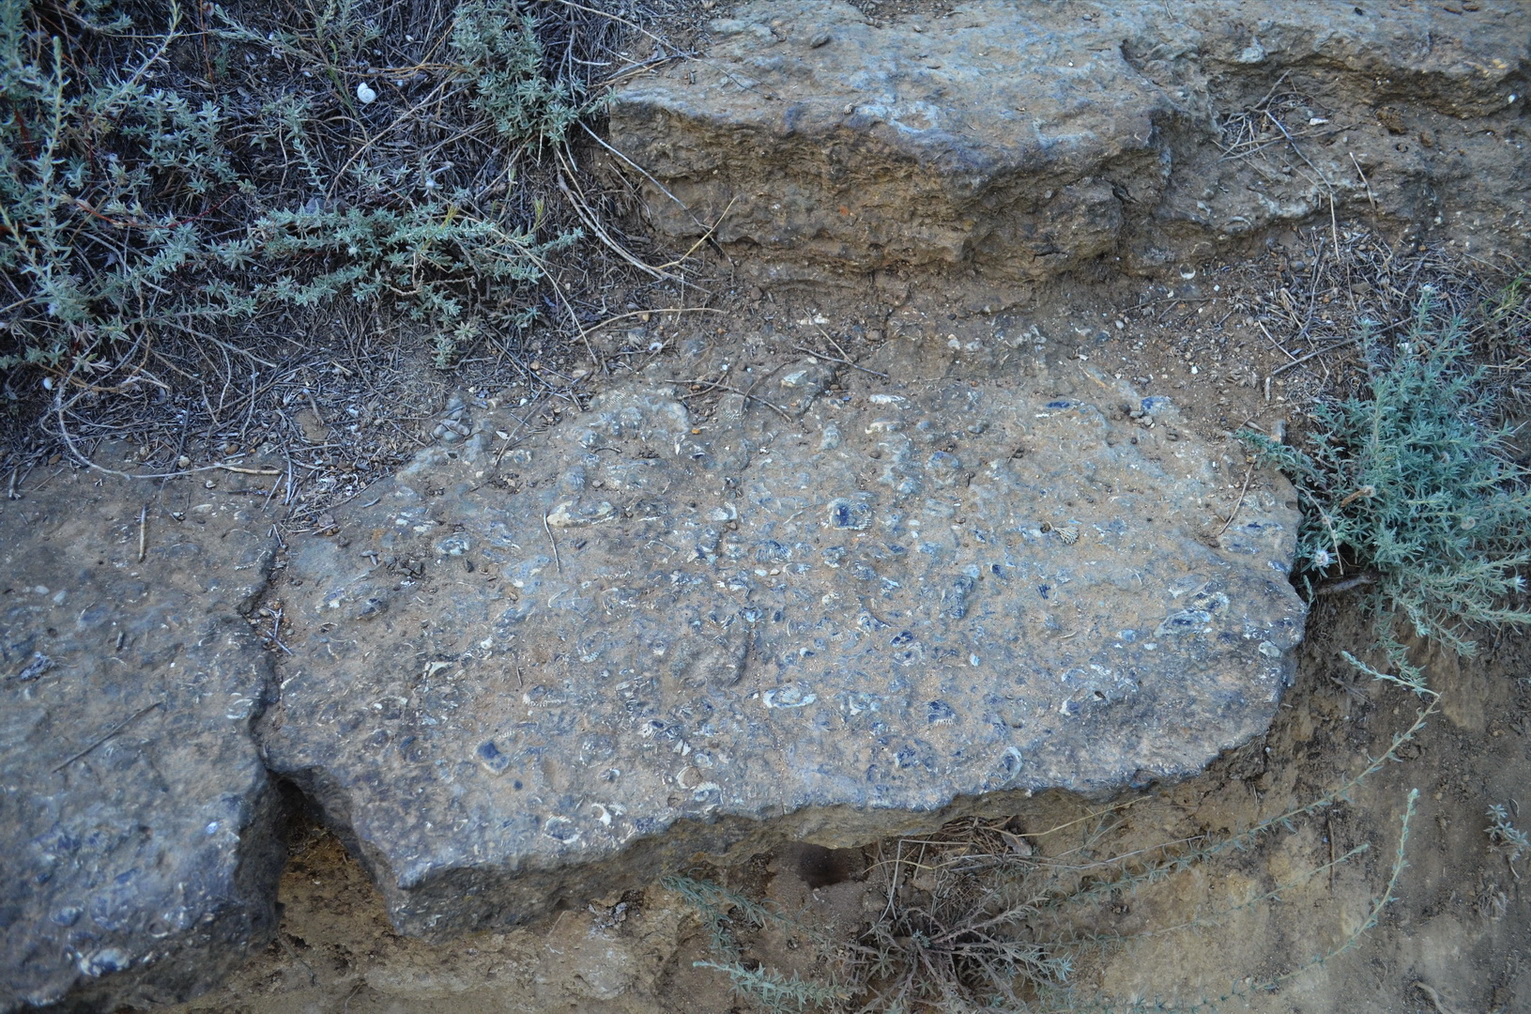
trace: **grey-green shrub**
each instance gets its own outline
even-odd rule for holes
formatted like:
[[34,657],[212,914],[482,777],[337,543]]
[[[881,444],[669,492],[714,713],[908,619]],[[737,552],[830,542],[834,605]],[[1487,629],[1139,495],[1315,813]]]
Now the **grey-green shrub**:
[[0,4],[0,92],[6,95],[9,113],[0,124],[0,270],[7,284],[3,322],[12,337],[11,348],[0,346],[0,366],[58,364],[67,354],[88,355],[103,344],[139,337],[146,326],[250,311],[252,303],[227,288],[195,291],[219,265],[240,259],[203,216],[211,194],[242,188],[227,156],[222,112],[209,102],[193,103],[175,92],[147,87],[146,78],[178,32],[175,15],[153,49],[112,73],[70,59],[60,38],[43,39],[24,25],[27,3]]
[[1515,826],[1508,810],[1504,804],[1493,804],[1488,807],[1487,816],[1491,822],[1485,829],[1492,851],[1504,855],[1513,869],[1514,865],[1522,856],[1531,851],[1531,838],[1526,832]]
[[591,101],[575,80],[555,80],[543,72],[544,51],[537,39],[535,19],[528,13],[517,13],[501,2],[469,0],[461,5],[450,45],[473,79],[475,91],[474,105],[492,121],[498,133],[515,142],[562,143],[570,127],[597,109],[600,103]]
[[1368,336],[1363,344],[1368,380],[1363,394],[1319,403],[1311,412],[1311,434],[1300,448],[1245,431],[1242,436],[1295,482],[1304,508],[1297,553],[1299,578],[1311,589],[1348,576],[1361,576],[1382,637],[1394,636],[1393,620],[1400,617],[1415,635],[1436,639],[1464,654],[1475,650],[1469,626],[1531,623],[1531,612],[1516,604],[1526,585],[1522,571],[1531,560],[1531,491],[1527,469],[1516,463],[1507,444],[1514,430],[1497,421],[1498,407],[1481,370],[1470,367],[1463,321],[1436,314],[1428,293],[1419,304],[1404,341],[1390,351]]
[[[312,24],[245,25],[215,6],[206,36],[190,39],[173,3],[159,25],[133,24],[112,0],[85,0],[72,18],[54,22],[27,0],[0,5],[0,240],[0,369],[29,364],[70,376],[102,374],[170,335],[222,331],[270,308],[311,308],[338,297],[406,311],[434,335],[438,365],[446,366],[471,336],[490,329],[501,335],[525,327],[538,312],[537,288],[549,258],[579,240],[581,232],[554,223],[546,201],[517,184],[517,170],[548,146],[564,145],[570,126],[599,109],[585,80],[557,76],[538,37],[539,21],[510,0],[470,0],[456,10],[431,8],[434,34],[451,60],[431,65],[439,79],[428,127],[415,127],[406,145],[376,145],[390,118],[409,118],[408,102],[375,106],[373,128],[361,130],[354,90],[382,33],[353,0],[311,5]],[[453,144],[472,144],[470,155],[494,152],[496,187],[482,188],[477,166],[464,166],[438,184],[431,169],[468,160]],[[207,58],[201,77],[177,69]]]

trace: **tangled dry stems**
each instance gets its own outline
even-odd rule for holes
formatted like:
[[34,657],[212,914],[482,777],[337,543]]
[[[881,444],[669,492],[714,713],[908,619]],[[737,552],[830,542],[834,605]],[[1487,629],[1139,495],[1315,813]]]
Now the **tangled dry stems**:
[[[736,993],[759,1009],[772,1012],[955,1014],[997,1009],[1035,1014],[1082,1011],[1214,1010],[1240,996],[1268,990],[1353,948],[1397,893],[1418,792],[1408,794],[1382,892],[1374,897],[1365,917],[1335,944],[1292,970],[1182,1002],[1153,998],[1119,999],[1081,990],[1073,981],[1075,965],[1144,937],[1207,930],[1250,908],[1272,904],[1309,880],[1370,852],[1365,843],[1276,887],[1183,924],[1155,927],[1136,933],[1099,932],[1104,911],[1187,870],[1229,853],[1249,849],[1264,838],[1334,806],[1398,755],[1437,710],[1438,697],[1405,658],[1402,670],[1383,672],[1355,662],[1376,678],[1403,686],[1421,699],[1415,722],[1356,774],[1315,799],[1240,831],[1161,843],[1151,848],[1113,854],[1108,844],[1131,799],[1043,831],[1022,835],[1011,820],[970,818],[950,823],[931,836],[882,842],[868,878],[882,884],[883,905],[854,940],[835,940],[801,914],[784,912],[704,877],[676,876],[664,881],[699,913],[713,956],[695,964],[728,976]],[[747,957],[749,933],[768,926],[779,927],[805,943],[811,955],[802,969],[785,972]]]
[[[87,462],[99,438],[128,434],[152,452],[133,474],[166,474],[187,451],[203,462],[271,443],[288,451],[294,433],[272,434],[273,390],[295,384],[313,402],[316,371],[347,396],[332,411],[360,412],[366,394],[347,381],[372,373],[371,358],[422,341],[440,368],[487,354],[527,386],[532,398],[567,396],[554,363],[567,363],[592,324],[614,313],[604,294],[613,264],[630,273],[643,263],[606,219],[612,195],[590,176],[587,127],[602,114],[602,82],[627,66],[618,49],[648,15],[638,2],[584,4],[563,0],[531,6],[508,0],[307,0],[287,6],[135,4],[130,0],[35,1],[0,10],[0,71],[12,114],[0,128],[0,276],[7,291],[0,314],[0,350],[13,440],[45,398],[44,423],[72,456]],[[350,463],[371,464],[388,452],[343,438]],[[542,354],[529,348],[532,323],[557,336]],[[567,256],[592,233],[608,256]]]

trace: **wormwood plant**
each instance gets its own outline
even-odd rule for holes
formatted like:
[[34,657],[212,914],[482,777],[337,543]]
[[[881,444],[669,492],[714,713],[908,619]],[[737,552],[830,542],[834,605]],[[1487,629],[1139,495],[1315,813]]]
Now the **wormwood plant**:
[[[569,128],[600,109],[586,45],[609,45],[610,22],[578,5],[525,5],[506,0],[373,6],[364,0],[328,0],[307,5],[308,19],[271,16],[256,4],[242,16],[217,5],[192,7],[193,24],[176,4],[136,6],[131,0],[16,0],[0,6],[0,369],[30,364],[73,386],[100,392],[133,380],[168,389],[155,367],[168,337],[238,351],[239,322],[285,308],[312,310],[337,297],[409,314],[433,337],[442,367],[473,334],[514,335],[547,305],[537,294],[553,256],[579,240],[588,207],[555,216],[549,207],[580,188],[556,185],[574,165],[566,150]],[[538,170],[537,158],[549,148],[561,154],[557,169]],[[589,21],[560,29],[558,17]]]
[[[583,238],[580,228],[569,228],[544,239],[546,203],[517,191],[517,165],[547,148],[564,145],[571,126],[602,108],[585,81],[554,72],[538,32],[539,20],[502,0],[469,0],[457,8],[446,39],[445,96],[457,105],[463,124],[455,147],[472,138],[496,174],[470,182],[443,145],[413,164],[390,159],[380,147],[363,143],[338,169],[332,162],[337,139],[323,128],[314,100],[284,97],[268,103],[263,112],[315,195],[297,206],[268,211],[251,228],[259,251],[282,271],[261,294],[307,307],[341,294],[361,302],[393,297],[415,318],[434,326],[438,366],[448,365],[465,330],[460,324],[476,309],[502,326],[522,329],[538,315],[539,304],[512,298],[545,276],[548,258]],[[354,2],[336,0],[308,31],[268,31],[277,52],[297,66],[321,69],[357,117],[369,116],[352,100],[343,71],[368,63],[365,50],[377,40],[378,27],[357,17]],[[265,45],[262,33],[224,15],[222,32],[228,39]],[[343,207],[328,194],[350,193],[351,205]]]
[[1304,507],[1297,552],[1299,578],[1311,592],[1365,586],[1367,604],[1385,641],[1393,638],[1397,620],[1419,637],[1435,639],[1464,655],[1475,651],[1468,626],[1531,623],[1531,612],[1512,603],[1524,591],[1531,518],[1531,472],[1514,461],[1507,443],[1514,430],[1496,422],[1498,406],[1485,385],[1484,371],[1469,367],[1463,320],[1436,314],[1428,290],[1418,305],[1405,340],[1389,351],[1367,336],[1363,344],[1368,381],[1363,395],[1319,403],[1312,411],[1312,432],[1303,448],[1288,446],[1247,430],[1241,435],[1295,482]]
[[503,4],[472,0],[461,6],[450,44],[468,70],[474,83],[474,107],[487,116],[501,136],[514,143],[563,144],[571,127],[600,108],[603,100],[590,97],[577,79],[545,73],[546,54],[538,39],[536,19],[529,13],[515,14]]
[[714,958],[698,962],[696,966],[713,969],[729,977],[735,992],[771,1011],[803,1011],[817,1007],[832,1009],[850,995],[851,984],[837,967],[827,969],[822,979],[807,979],[796,973],[786,974],[758,963],[747,964],[737,931],[742,927],[782,927],[803,932],[818,950],[828,950],[833,944],[813,927],[800,925],[794,919],[716,882],[683,876],[665,878],[662,885],[678,894],[700,914]]
[[1513,872],[1515,865],[1526,853],[1531,852],[1531,838],[1526,832],[1515,826],[1506,806],[1502,804],[1491,804],[1486,812],[1491,823],[1485,830],[1492,851],[1505,856]]
[[[27,3],[0,4],[0,88],[9,114],[0,119],[0,272],[7,288],[0,323],[10,339],[0,346],[0,368],[25,363],[53,367],[69,356],[86,356],[101,345],[141,337],[146,327],[251,311],[252,301],[226,286],[195,293],[212,268],[241,263],[249,247],[223,238],[206,218],[216,194],[226,199],[245,190],[223,139],[223,113],[214,105],[151,86],[152,72],[178,34],[179,12],[172,6],[166,31],[142,49],[132,50],[121,70],[78,60],[61,36],[42,34]],[[79,32],[109,35],[129,30],[123,19],[95,22],[88,15],[106,15],[105,5],[92,5],[80,19]]]

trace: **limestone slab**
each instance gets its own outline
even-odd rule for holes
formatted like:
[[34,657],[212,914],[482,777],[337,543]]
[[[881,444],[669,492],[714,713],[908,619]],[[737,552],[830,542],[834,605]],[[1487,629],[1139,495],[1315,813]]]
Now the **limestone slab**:
[[0,1010],[62,1002],[65,1009],[104,1010],[179,1002],[212,987],[274,933],[276,884],[285,852],[280,837],[278,799],[254,742],[251,725],[276,692],[271,661],[240,611],[265,584],[272,544],[253,518],[211,503],[176,520],[160,505],[144,506],[151,489],[101,491],[87,476],[75,475],[76,493],[24,497],[0,513],[0,749]]
[[520,446],[496,449],[496,418],[479,418],[474,439],[431,454],[337,515],[337,534],[294,542],[287,566],[290,632],[281,701],[262,726],[270,764],[308,789],[369,864],[401,929],[431,936],[523,920],[765,833],[845,846],[914,825],[970,796],[1058,787],[1095,794],[1197,771],[1219,751],[1263,730],[1292,672],[1305,610],[1287,580],[1297,516],[1293,503],[1256,490],[1221,533],[1238,481],[1207,446],[1166,421],[1173,409],[1097,375],[1022,379],[988,373],[888,383],[805,357],[706,409],[708,389],[655,374],[613,386],[576,418]]

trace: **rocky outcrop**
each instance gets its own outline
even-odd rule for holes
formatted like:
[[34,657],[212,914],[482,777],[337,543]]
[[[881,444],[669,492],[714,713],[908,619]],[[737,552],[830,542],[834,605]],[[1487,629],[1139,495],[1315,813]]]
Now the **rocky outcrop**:
[[1430,4],[1382,10],[1307,4],[1228,3],[1019,5],[998,0],[963,4],[949,14],[878,22],[844,2],[774,0],[749,4],[713,24],[703,54],[630,79],[615,94],[611,117],[612,144],[642,169],[647,218],[659,230],[686,241],[706,233],[760,281],[818,281],[893,269],[955,269],[993,284],[999,300],[1024,298],[1026,284],[1097,265],[1142,273],[1206,261],[1240,238],[1304,222],[1362,215],[1369,225],[1455,238],[1471,247],[1525,251],[1531,166],[1523,138],[1531,38],[1531,12],[1519,5],[1486,5],[1449,17]]
[[180,1001],[208,989],[269,940],[275,926],[275,889],[283,858],[276,796],[251,735],[252,724],[275,693],[270,658],[238,611],[264,584],[271,559],[271,542],[248,514],[201,503],[175,517],[154,505],[117,518],[103,512],[106,504],[122,505],[122,489],[107,496],[79,475],[67,510],[54,510],[27,497],[0,510],[0,666],[0,1011],[64,1000],[64,1009],[107,1010]]
[[[655,373],[602,394],[578,420],[503,454],[491,448],[498,419],[479,419],[476,439],[432,454],[336,516],[335,534],[292,545],[282,700],[261,727],[270,764],[309,791],[369,865],[403,931],[432,937],[520,921],[674,867],[692,853],[792,838],[845,846],[917,826],[986,794],[1060,787],[1093,794],[1196,771],[1219,751],[1264,729],[1290,674],[1305,610],[1287,582],[1297,518],[1294,505],[1252,493],[1226,529],[1238,486],[1213,450],[1177,427],[1165,399],[1144,400],[1097,374],[1031,376],[930,364],[891,348],[877,368],[897,382],[808,357],[716,387]],[[735,376],[713,361],[686,375]]]
[[[675,870],[702,853],[739,855],[791,841],[842,847],[1013,804],[1016,794],[1056,787],[1096,795],[1184,775],[1265,730],[1291,672],[1305,611],[1286,580],[1298,515],[1285,490],[1243,489],[1224,450],[1194,437],[1163,398],[1144,399],[1103,373],[1048,371],[998,337],[954,350],[888,338],[868,362],[738,355],[742,333],[708,350],[700,342],[601,392],[585,412],[519,445],[512,416],[460,402],[434,448],[291,543],[258,635],[246,621],[272,566],[265,524],[235,496],[168,509],[81,486],[74,512],[6,502],[0,515],[0,829],[0,1009],[51,1003],[87,1010],[175,1001],[207,987],[271,934],[280,846],[273,772],[307,791],[377,880],[399,929],[432,938],[527,921]],[[1528,171],[1523,118],[1530,13],[1510,3],[1444,17],[1440,8],[1190,3],[1131,5],[968,3],[948,16],[877,21],[842,3],[783,1],[748,5],[713,26],[703,57],[629,79],[612,105],[613,144],[646,169],[650,220],[671,237],[709,236],[763,282],[815,282],[889,272],[968,275],[953,298],[1009,303],[1057,275],[1192,265],[1274,226],[1319,220],[1338,237],[1348,215],[1492,249],[1525,249]],[[640,974],[620,952],[578,928],[580,974],[598,1001]]]

